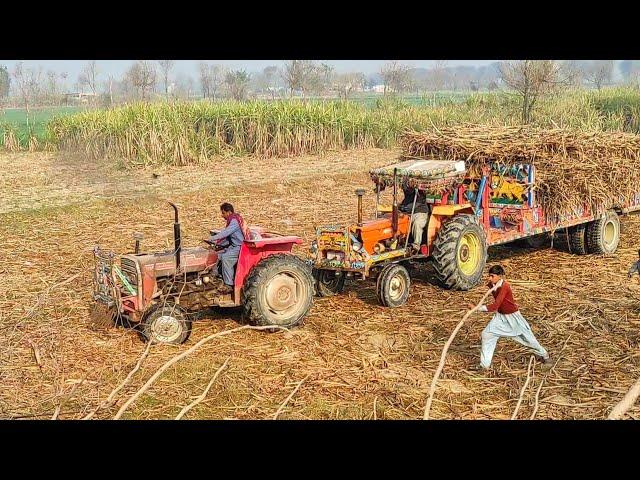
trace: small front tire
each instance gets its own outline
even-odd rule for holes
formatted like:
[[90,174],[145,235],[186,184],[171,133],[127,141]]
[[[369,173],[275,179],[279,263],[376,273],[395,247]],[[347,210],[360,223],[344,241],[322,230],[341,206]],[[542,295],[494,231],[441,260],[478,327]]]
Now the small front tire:
[[313,274],[315,282],[315,291],[318,297],[330,297],[341,293],[344,288],[346,277],[345,272],[335,272],[331,270],[314,270]]
[[176,344],[181,344],[187,341],[191,333],[192,327],[192,322],[187,318],[187,314],[185,310],[179,306],[172,303],[161,303],[151,309],[144,317],[141,323],[141,330],[143,335],[147,341],[153,341],[157,343]]
[[380,273],[376,283],[377,289],[377,296],[380,304],[386,307],[394,308],[404,305],[409,297],[411,282],[409,272],[403,265],[397,264],[392,264],[383,268]]

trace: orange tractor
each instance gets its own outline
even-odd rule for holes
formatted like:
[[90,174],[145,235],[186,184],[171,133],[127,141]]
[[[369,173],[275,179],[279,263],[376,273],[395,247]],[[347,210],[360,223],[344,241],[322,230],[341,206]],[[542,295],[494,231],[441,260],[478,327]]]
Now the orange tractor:
[[[535,165],[523,164],[509,167],[496,163],[485,164],[480,171],[468,172],[464,161],[434,160],[408,160],[369,172],[376,189],[375,219],[363,221],[362,206],[363,189],[358,190],[358,223],[346,226],[327,226],[318,228],[311,249],[316,294],[320,296],[335,295],[343,290],[346,278],[362,280],[375,277],[377,298],[383,306],[396,307],[405,303],[409,295],[411,280],[409,272],[411,263],[431,261],[437,278],[444,288],[467,291],[479,283],[486,263],[488,247],[523,240],[533,247],[538,246],[557,230],[566,231],[568,243],[574,253],[610,254],[615,251],[619,242],[620,224],[619,215],[640,210],[640,195],[636,195],[634,202],[601,212],[590,212],[587,206],[559,223],[549,222],[535,194]],[[417,251],[409,247],[415,206],[415,198],[410,212],[399,212],[397,199],[399,187],[421,193],[428,207],[428,221],[422,233],[422,243]],[[379,194],[388,187],[393,187],[392,205],[381,205]]]

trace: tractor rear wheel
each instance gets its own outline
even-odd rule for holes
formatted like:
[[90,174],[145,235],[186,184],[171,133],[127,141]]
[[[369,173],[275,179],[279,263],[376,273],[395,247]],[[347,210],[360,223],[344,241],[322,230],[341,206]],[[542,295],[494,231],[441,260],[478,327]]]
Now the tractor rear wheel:
[[603,217],[589,223],[586,228],[586,249],[588,253],[595,254],[609,254],[614,253],[618,246],[620,239],[620,222],[619,217],[615,211],[608,211]]
[[437,277],[445,288],[457,290],[469,290],[480,282],[487,257],[487,249],[485,232],[474,215],[466,214],[460,214],[449,218],[444,221],[435,241],[432,256],[432,262]]
[[376,291],[378,299],[381,305],[393,308],[401,306],[406,303],[409,296],[411,280],[408,270],[402,264],[391,264],[384,267],[380,273],[376,283]]
[[181,344],[187,341],[191,333],[192,323],[188,318],[186,311],[181,307],[175,304],[166,302],[162,302],[151,308],[144,316],[140,326],[143,335],[147,341],[153,341],[158,343],[177,344]]
[[341,272],[330,270],[323,270],[319,269],[312,272],[315,280],[315,290],[317,295],[321,297],[326,297],[333,296],[342,292],[344,288],[346,277],[345,272]]
[[312,305],[314,285],[311,269],[306,263],[296,256],[291,254],[274,254],[261,261],[253,268],[245,282],[242,293],[243,303],[243,319],[251,324],[261,326],[279,326],[289,328],[298,324],[308,312]]

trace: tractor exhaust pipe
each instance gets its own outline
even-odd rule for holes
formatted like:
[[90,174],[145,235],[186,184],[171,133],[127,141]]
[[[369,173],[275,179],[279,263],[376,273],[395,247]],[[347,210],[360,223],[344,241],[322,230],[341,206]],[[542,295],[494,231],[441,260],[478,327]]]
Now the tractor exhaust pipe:
[[362,198],[365,193],[365,189],[357,189],[355,192],[358,198],[358,217],[357,222],[358,226],[362,226],[363,218],[362,202]]
[[180,267],[181,243],[181,233],[178,212],[178,210],[175,204],[171,202],[167,202],[173,207],[175,214],[174,223],[173,228],[174,226],[174,243],[176,259],[176,273],[179,271]]
[[392,219],[392,225],[393,239],[396,239],[397,235],[398,227],[398,213],[397,190],[397,168],[394,168],[393,181],[393,196]]
[[134,232],[135,246],[135,253],[137,256],[140,252],[140,246],[141,242],[144,238],[143,234],[141,233],[136,232],[135,234]]

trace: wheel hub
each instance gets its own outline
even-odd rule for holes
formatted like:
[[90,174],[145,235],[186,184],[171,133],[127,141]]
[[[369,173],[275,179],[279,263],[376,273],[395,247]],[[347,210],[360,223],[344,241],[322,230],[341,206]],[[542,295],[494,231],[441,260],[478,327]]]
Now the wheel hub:
[[180,323],[177,318],[167,315],[159,317],[153,322],[152,329],[153,335],[159,342],[170,342],[176,340],[179,336],[181,332]]
[[604,225],[603,240],[606,246],[609,247],[614,243],[616,236],[616,227],[612,221],[607,221]]
[[470,276],[475,273],[481,262],[481,244],[480,240],[474,232],[467,232],[460,238],[457,255],[458,267],[464,275]]
[[390,290],[389,294],[392,299],[396,300],[402,296],[404,292],[405,286],[404,280],[401,276],[397,275],[391,279],[390,284]]
[[267,288],[266,297],[269,308],[276,313],[280,313],[285,311],[293,306],[297,303],[296,284],[294,279],[288,275],[282,273],[275,276],[270,282]]

